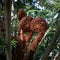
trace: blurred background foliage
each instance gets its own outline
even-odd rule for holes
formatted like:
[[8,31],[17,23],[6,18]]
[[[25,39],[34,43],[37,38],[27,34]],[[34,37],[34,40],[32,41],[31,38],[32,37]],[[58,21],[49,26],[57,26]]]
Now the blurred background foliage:
[[[14,0],[14,14],[14,19],[11,23],[13,22],[13,27],[12,28],[14,29],[10,30],[13,32],[10,32],[14,35],[17,35],[18,33],[18,22],[19,22],[17,17],[17,13],[18,9],[23,8],[27,14],[28,15],[33,17],[33,18],[37,17],[41,17],[45,19],[46,20],[48,24],[48,28],[43,38],[42,39],[41,44],[40,42],[37,48],[36,52],[34,56],[34,60],[39,60],[44,53],[45,49],[49,44],[52,39],[56,29],[58,22],[60,22],[60,0]],[[58,40],[56,45],[49,55],[48,60],[52,60],[57,53],[59,50],[60,52],[60,36],[58,36]],[[5,33],[0,31],[1,32],[0,35],[0,54],[4,53],[5,51],[5,46],[6,48],[5,43]],[[0,18],[3,17],[4,17],[4,0],[0,1]],[[15,47],[16,45],[16,41],[14,40],[12,40],[11,45]],[[33,40],[35,36],[33,36],[32,39]],[[10,0],[12,1],[13,1],[13,0]]]

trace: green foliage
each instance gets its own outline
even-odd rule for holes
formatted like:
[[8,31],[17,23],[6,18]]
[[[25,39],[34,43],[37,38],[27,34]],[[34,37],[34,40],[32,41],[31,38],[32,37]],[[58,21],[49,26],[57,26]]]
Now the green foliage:
[[16,43],[18,42],[13,39],[11,42],[11,46],[14,47],[16,47]]
[[[39,60],[42,56],[44,54],[45,51],[45,48],[47,48],[48,45],[49,45],[49,43],[50,43],[53,37],[53,35],[54,35],[58,22],[60,22],[60,0],[34,0],[34,3],[33,0],[22,0],[21,2],[20,0],[17,0],[17,2],[16,1],[14,6],[15,6],[14,14],[17,15],[17,12],[19,8],[23,8],[26,11],[27,15],[32,16],[34,19],[35,17],[41,17],[44,18],[47,22],[48,23],[48,30],[46,31],[45,36],[42,38],[42,41],[41,44],[38,45],[35,55],[34,55],[34,60]],[[59,40],[60,40],[60,36],[58,37],[58,41],[55,47],[54,47],[54,49],[51,51],[52,55],[51,56],[49,55],[48,60],[51,60],[52,56],[54,57],[58,51],[60,50],[60,41]],[[5,51],[5,48],[7,48],[5,47],[5,43],[4,42],[6,41],[2,39],[2,40],[0,41],[0,55],[2,53]],[[17,17],[14,19],[14,24],[16,25],[13,27],[13,31],[17,34],[17,31],[18,31],[18,20]],[[11,41],[11,44],[12,46],[15,47],[17,42],[14,39]],[[32,36],[31,43],[34,39],[37,34],[37,33],[34,34],[34,36]],[[40,6],[41,8],[37,8],[37,6],[35,6],[36,4],[35,3],[37,3],[39,7]],[[4,11],[0,10],[1,13],[2,15],[2,12]],[[43,9],[41,9],[42,7]],[[35,4],[35,5],[34,4]],[[1,5],[0,5],[1,6]],[[43,8],[44,7],[44,8]],[[57,14],[58,14],[58,15]],[[57,16],[56,15],[57,15]]]
[[[1,54],[5,53],[6,46],[5,41],[6,40],[0,40],[0,54]],[[11,47],[14,47],[15,49],[16,45],[17,42],[13,39],[12,41],[11,39]]]
[[6,53],[5,52],[5,50],[6,46],[4,45],[0,45],[0,54]]

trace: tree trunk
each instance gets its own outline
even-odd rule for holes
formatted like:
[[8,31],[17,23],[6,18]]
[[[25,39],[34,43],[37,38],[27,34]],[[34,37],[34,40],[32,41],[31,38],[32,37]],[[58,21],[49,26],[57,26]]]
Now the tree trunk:
[[15,24],[14,19],[14,0],[12,0],[11,9],[11,24],[12,30],[11,28],[12,36],[15,36],[15,32],[14,29],[15,25],[14,22]]
[[11,27],[10,25],[11,23],[11,0],[5,0],[5,21],[6,33],[6,60],[12,60],[11,55],[11,29],[10,31]]

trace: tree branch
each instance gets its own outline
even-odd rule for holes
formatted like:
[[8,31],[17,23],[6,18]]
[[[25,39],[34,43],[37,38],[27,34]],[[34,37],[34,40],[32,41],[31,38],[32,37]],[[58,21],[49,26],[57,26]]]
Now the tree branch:
[[53,60],[60,60],[60,51],[58,52],[57,53]]

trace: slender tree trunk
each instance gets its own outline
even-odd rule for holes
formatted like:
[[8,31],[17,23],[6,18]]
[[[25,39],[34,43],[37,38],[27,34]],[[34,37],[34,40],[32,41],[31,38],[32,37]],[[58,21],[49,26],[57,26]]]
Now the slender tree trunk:
[[11,24],[12,30],[11,28],[12,36],[16,35],[15,34],[14,27],[15,27],[14,20],[14,0],[12,0],[11,9]]
[[10,33],[11,25],[10,27],[11,21],[11,0],[5,0],[5,21],[6,33],[6,60],[12,60],[11,55],[11,31]]

